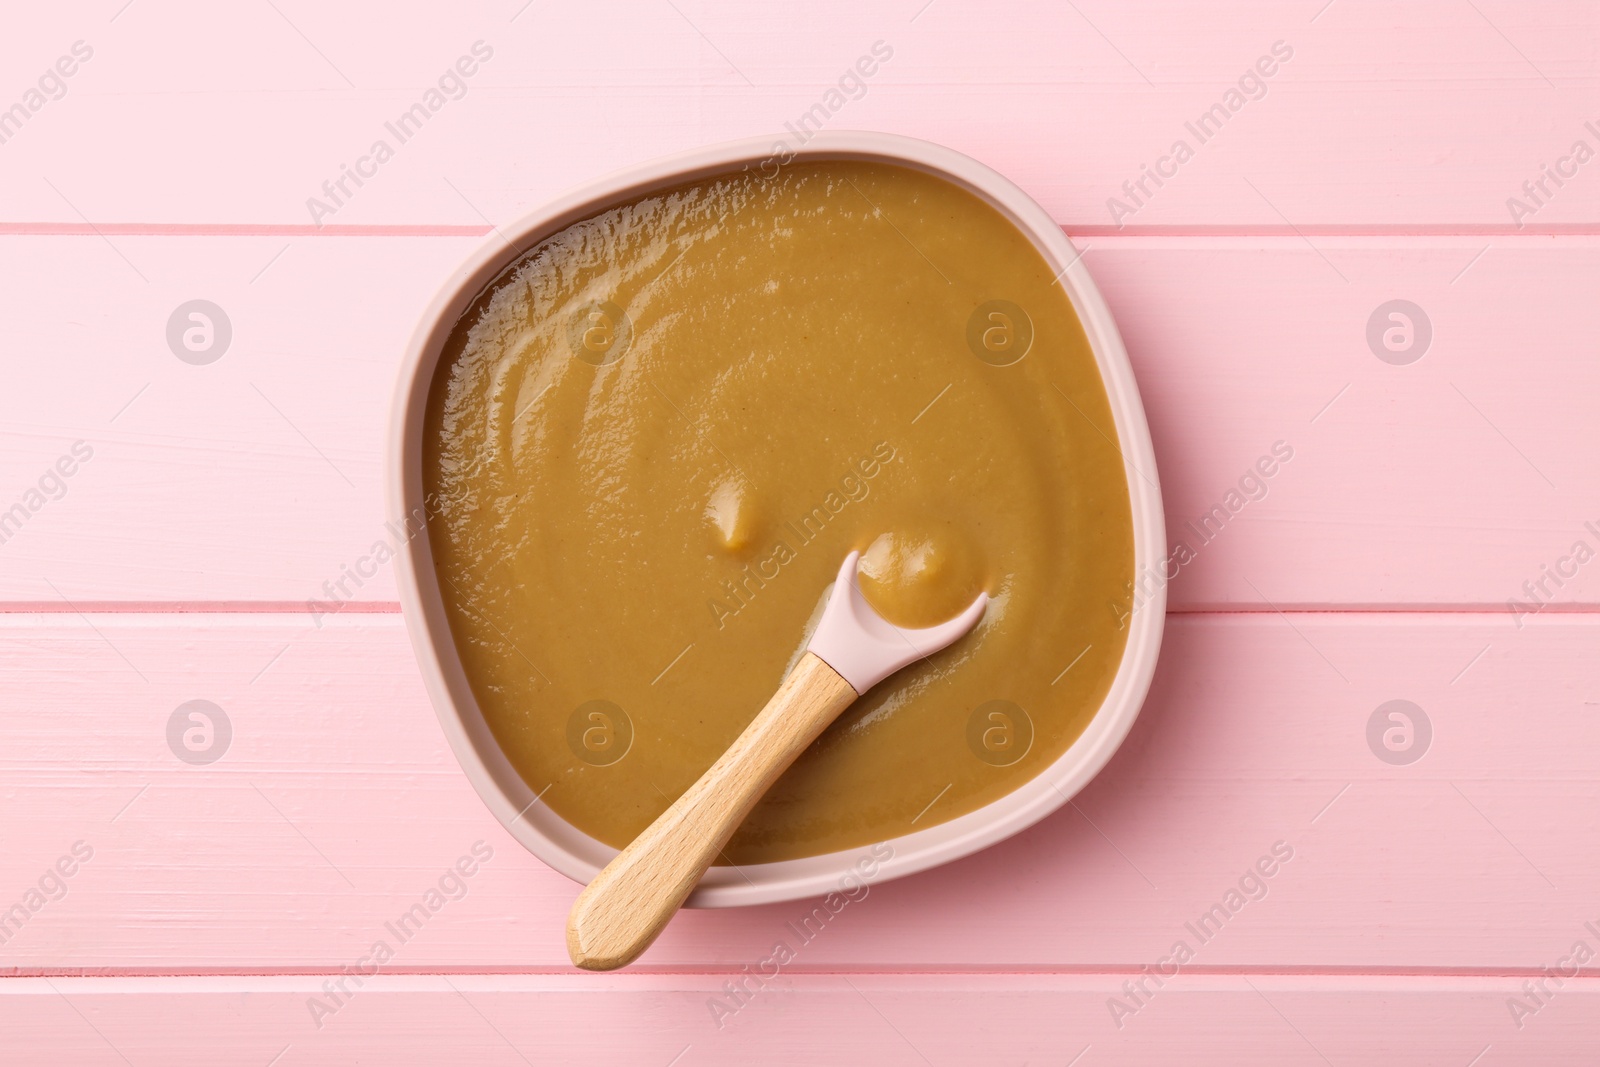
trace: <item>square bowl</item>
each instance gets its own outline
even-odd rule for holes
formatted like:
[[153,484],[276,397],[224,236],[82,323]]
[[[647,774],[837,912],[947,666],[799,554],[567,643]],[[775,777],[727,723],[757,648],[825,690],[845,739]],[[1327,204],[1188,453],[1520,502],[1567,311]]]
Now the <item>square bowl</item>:
[[595,181],[505,226],[451,275],[424,313],[409,345],[397,385],[387,451],[386,486],[390,518],[409,532],[396,557],[396,575],[404,615],[425,683],[445,735],[468,778],[497,819],[532,853],[573,880],[587,884],[618,851],[577,829],[541,803],[501,751],[474,697],[454,644],[437,581],[427,527],[422,470],[424,418],[438,360],[451,331],[482,290],[523,253],[559,230],[606,208],[671,186],[743,168],[770,170],[797,161],[848,160],[896,165],[934,175],[977,195],[1027,235],[1059,278],[1085,332],[1109,400],[1129,493],[1134,540],[1134,585],[1125,650],[1109,691],[1083,732],[1055,762],[1010,793],[964,816],[872,846],[792,860],[709,869],[687,904],[698,908],[749,905],[820,896],[864,877],[874,882],[911,874],[974,853],[1025,829],[1067,802],[1106,764],[1130,729],[1145,698],[1156,663],[1165,615],[1165,529],[1153,449],[1136,383],[1118,331],[1078,252],[1045,210],[1005,177],[969,157],[933,143],[878,132],[823,132],[797,146],[763,137],[712,146],[655,161]]

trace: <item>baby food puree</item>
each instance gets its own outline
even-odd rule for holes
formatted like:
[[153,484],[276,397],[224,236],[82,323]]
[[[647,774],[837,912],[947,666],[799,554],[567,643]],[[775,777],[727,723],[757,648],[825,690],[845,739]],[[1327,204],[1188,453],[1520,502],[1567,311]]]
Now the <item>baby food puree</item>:
[[939,623],[987,589],[992,599],[977,629],[948,649],[889,678],[848,709],[775,785],[731,841],[724,858],[738,864],[796,858],[868,844],[943,823],[1008,793],[1062,755],[1099,707],[1123,656],[1122,609],[1134,568],[1130,503],[1111,413],[1094,359],[1069,300],[1027,237],[981,199],[940,178],[898,166],[837,160],[727,173],[622,203],[569,226],[527,251],[477,298],[449,339],[430,393],[423,460],[431,543],[453,638],[477,700],[500,746],[541,801],[585,833],[623,847],[707,769],[764,704],[801,651],[841,559],[859,549],[861,590],[886,618],[906,627]]

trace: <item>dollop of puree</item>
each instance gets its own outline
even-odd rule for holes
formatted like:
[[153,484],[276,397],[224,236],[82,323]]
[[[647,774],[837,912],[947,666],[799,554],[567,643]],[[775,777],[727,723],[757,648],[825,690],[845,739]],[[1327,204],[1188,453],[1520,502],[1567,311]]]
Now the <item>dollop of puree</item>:
[[705,510],[706,517],[713,529],[717,545],[727,553],[741,553],[752,545],[763,524],[760,504],[740,478],[730,478],[720,482],[712,493]]
[[[612,846],[626,845],[730,745],[799,657],[843,557],[861,549],[860,583],[873,606],[897,625],[927,626],[953,616],[981,590],[993,598],[982,622],[960,642],[888,679],[846,710],[757,805],[724,854],[742,865],[861,847],[960,816],[1017,788],[1064,752],[1098,709],[1122,658],[1134,569],[1129,499],[1107,397],[1080,325],[1049,264],[1009,221],[972,194],[927,173],[843,160],[708,177],[603,209],[538,242],[487,287],[453,330],[431,388],[422,464],[430,540],[454,644],[489,729],[534,794],[575,827]],[[995,701],[1030,741],[989,750]]]
[[948,523],[924,523],[880,535],[864,551],[858,563],[858,585],[867,601],[885,620],[902,627],[925,628],[951,619],[969,605],[983,589],[984,570],[979,564],[976,550],[971,540]]

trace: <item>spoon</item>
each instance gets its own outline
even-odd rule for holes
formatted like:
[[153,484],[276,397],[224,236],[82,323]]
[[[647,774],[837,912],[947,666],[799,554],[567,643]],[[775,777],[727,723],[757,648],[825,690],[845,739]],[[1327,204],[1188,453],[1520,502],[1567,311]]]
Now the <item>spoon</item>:
[[930,628],[902,629],[881,618],[862,596],[856,578],[859,553],[851,551],[841,566],[821,619],[802,657],[761,711],[711,768],[601,871],[574,902],[567,924],[567,946],[574,965],[599,972],[628,965],[653,943],[758,800],[811,742],[848,706],[891,673],[944,648],[968,632],[984,612],[989,597],[983,592],[955,618]]

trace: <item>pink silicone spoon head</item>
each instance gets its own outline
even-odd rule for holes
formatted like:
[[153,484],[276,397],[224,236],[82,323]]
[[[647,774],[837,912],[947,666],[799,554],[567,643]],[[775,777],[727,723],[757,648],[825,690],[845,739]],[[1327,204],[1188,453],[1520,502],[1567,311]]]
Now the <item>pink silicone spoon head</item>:
[[956,617],[933,627],[915,629],[896,626],[880,617],[861,593],[857,579],[858,552],[851,551],[842,563],[821,620],[806,647],[843,677],[861,695],[895,671],[943,649],[970,631],[985,611],[988,598],[983,592]]

